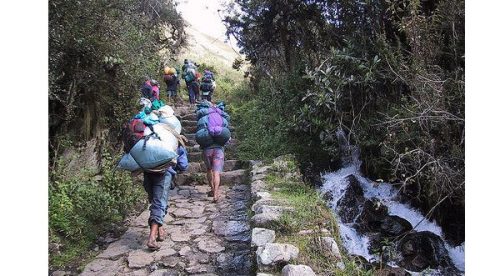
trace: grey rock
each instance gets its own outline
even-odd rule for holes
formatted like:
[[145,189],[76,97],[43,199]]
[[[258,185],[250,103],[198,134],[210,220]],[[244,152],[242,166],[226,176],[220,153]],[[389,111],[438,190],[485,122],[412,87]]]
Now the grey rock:
[[173,232],[171,232],[170,235],[172,241],[177,242],[183,242],[188,241],[190,240],[190,236],[189,233]]
[[84,270],[80,275],[84,276],[97,275],[114,275],[118,270],[122,264],[124,258],[122,257],[115,261],[111,260],[103,259],[96,259],[87,265]]
[[245,222],[241,221],[217,221],[213,222],[213,230],[215,234],[222,236],[232,236],[240,234],[246,231],[250,230],[250,226]]
[[129,255],[127,259],[128,261],[128,267],[133,268],[140,268],[144,267],[148,265],[154,261],[154,255],[150,252],[145,251],[147,250],[141,249],[143,250],[138,250],[132,251]]
[[218,242],[212,239],[208,239],[210,240],[202,240],[198,242],[198,247],[201,251],[209,253],[216,253],[221,252],[225,250],[225,247],[223,246]]
[[334,258],[338,260],[341,260],[342,256],[341,257],[340,251],[336,242],[332,237],[320,237],[320,242],[322,253],[329,257]]
[[189,246],[185,246],[183,247],[179,250],[179,254],[182,256],[184,256],[188,255],[188,254],[191,250],[191,248]]
[[265,244],[274,242],[275,236],[275,231],[273,230],[262,228],[253,228],[252,231],[251,245],[257,247],[264,246]]
[[157,261],[162,259],[165,257],[171,256],[176,254],[177,253],[176,250],[173,249],[169,247],[166,247],[162,246],[162,248],[154,253],[154,260]]
[[287,264],[282,270],[281,276],[314,276],[316,275],[312,269],[308,266],[304,265],[295,265]]
[[299,253],[299,249],[294,246],[289,244],[273,243],[267,243],[265,246],[257,248],[257,262],[258,266],[262,271],[266,271],[274,269],[278,265],[289,263],[288,262],[297,258]]
[[71,275],[71,273],[66,271],[55,271],[50,275],[53,276],[62,276]]
[[195,264],[197,265],[190,266],[185,269],[187,272],[191,274],[198,273],[208,272],[208,267],[207,265]]

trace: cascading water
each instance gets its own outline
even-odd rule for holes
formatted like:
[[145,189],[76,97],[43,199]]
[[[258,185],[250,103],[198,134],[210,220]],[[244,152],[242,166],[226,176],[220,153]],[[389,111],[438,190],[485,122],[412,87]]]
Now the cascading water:
[[[397,190],[391,185],[387,183],[378,183],[364,177],[360,173],[361,162],[359,156],[359,149],[350,144],[343,131],[340,130],[336,132],[342,155],[342,168],[334,172],[322,174],[323,184],[320,191],[337,217],[343,243],[350,254],[361,256],[371,262],[379,262],[382,255],[385,263],[390,266],[399,266],[404,268],[413,275],[419,275],[418,271],[422,271],[422,267],[429,266],[424,270],[434,275],[461,275],[465,272],[464,249],[464,243],[455,247],[444,242],[442,230],[435,222],[429,220],[418,211],[408,205],[398,201]],[[377,237],[379,242],[385,238],[400,244],[394,246],[399,252],[384,255],[369,248],[377,246]],[[419,246],[426,249],[431,248],[431,253],[419,253],[423,256],[410,254],[417,254]]]

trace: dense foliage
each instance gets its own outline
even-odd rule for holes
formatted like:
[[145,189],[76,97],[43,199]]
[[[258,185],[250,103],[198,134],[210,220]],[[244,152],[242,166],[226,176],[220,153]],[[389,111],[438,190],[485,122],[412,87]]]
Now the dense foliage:
[[[243,52],[252,64],[251,77],[253,81],[252,90],[241,96],[240,114],[253,114],[244,119],[243,139],[260,146],[256,149],[242,148],[249,155],[273,157],[286,145],[289,151],[299,154],[301,160],[312,160],[317,168],[325,160],[336,161],[339,157],[336,133],[339,128],[345,131],[350,142],[360,147],[364,171],[373,177],[380,178],[401,186],[401,191],[442,223],[449,238],[459,242],[464,240],[464,64],[464,0],[421,1],[417,0],[389,1],[319,0],[315,1],[283,0],[236,0],[231,6],[225,20],[228,26],[228,33],[236,37]],[[258,145],[259,136],[266,139]]]
[[134,184],[130,175],[113,171],[121,149],[113,143],[118,141],[120,126],[138,110],[139,87],[146,76],[157,77],[163,69],[163,63],[178,53],[185,44],[184,22],[176,10],[174,0],[121,0],[73,1],[49,0],[49,145],[50,159],[49,204],[50,264],[53,269],[64,267],[68,269],[79,267],[92,250],[98,237],[121,224],[128,213],[141,203],[143,208],[145,196],[140,185]]

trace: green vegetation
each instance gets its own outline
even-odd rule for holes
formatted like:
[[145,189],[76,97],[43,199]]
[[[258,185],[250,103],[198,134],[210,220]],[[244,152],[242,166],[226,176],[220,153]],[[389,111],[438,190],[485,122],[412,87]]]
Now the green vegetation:
[[174,55],[185,43],[184,22],[177,12],[173,1],[132,0],[114,1],[73,1],[49,0],[49,142],[50,163],[49,196],[49,237],[50,269],[74,269],[83,264],[86,258],[94,254],[91,247],[99,236],[110,230],[119,229],[125,217],[139,205],[144,208],[145,198],[141,186],[133,183],[131,177],[125,173],[112,171],[120,155],[119,132],[123,123],[131,117],[138,109],[139,88],[146,76],[157,77],[163,69],[161,52],[164,56]]
[[[129,213],[139,205],[143,208],[146,204],[143,190],[140,184],[134,183],[128,173],[113,170],[118,159],[105,151],[102,155],[102,167],[99,177],[95,177],[95,172],[84,168],[80,170],[76,169],[79,165],[72,165],[61,157],[57,171],[51,172],[52,181],[49,186],[49,231],[51,244],[60,246],[60,252],[50,252],[50,267],[55,268],[77,268],[88,258],[93,257],[93,252],[89,251],[97,238],[108,231],[116,231],[116,225],[120,225]],[[81,160],[84,155],[76,153],[70,160]]]
[[[228,33],[235,36],[247,60],[251,62],[250,77],[252,85],[247,91],[240,91],[240,100],[235,108],[241,139],[240,155],[247,159],[270,158],[286,153],[294,153],[304,163],[300,166],[318,171],[339,163],[339,148],[335,133],[342,128],[350,143],[360,146],[364,172],[375,179],[380,178],[402,186],[401,190],[426,212],[433,210],[432,215],[447,231],[447,222],[458,219],[463,226],[464,194],[464,38],[464,0],[428,1],[411,0],[399,1],[303,1],[237,0],[229,8],[225,20],[229,27]],[[459,241],[464,239],[464,228],[455,232]],[[450,209],[461,210],[462,214],[454,218]]]
[[[312,268],[318,275],[372,275],[372,271],[365,271],[358,266],[354,260],[350,260],[345,250],[342,250],[343,260],[345,266],[345,270],[339,269],[334,262],[322,253],[319,241],[319,237],[324,236],[333,236],[340,248],[342,247],[339,231],[336,221],[331,211],[325,204],[315,189],[300,180],[300,174],[296,163],[291,156],[285,156],[272,163],[272,173],[266,176],[265,182],[272,195],[273,199],[283,203],[285,205],[293,208],[293,211],[285,212],[277,223],[271,226],[276,232],[276,242],[293,244],[299,248],[299,258],[292,263],[295,264],[306,264]],[[302,230],[311,230],[312,232],[308,234],[297,234]],[[327,230],[329,233],[323,233],[322,230]]]

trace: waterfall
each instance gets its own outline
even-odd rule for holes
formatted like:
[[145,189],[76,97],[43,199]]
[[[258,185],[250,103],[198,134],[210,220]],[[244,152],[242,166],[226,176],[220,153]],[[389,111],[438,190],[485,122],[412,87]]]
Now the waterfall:
[[[343,243],[349,254],[362,256],[370,262],[381,260],[378,255],[370,253],[369,248],[370,238],[356,229],[357,217],[361,214],[362,210],[360,210],[354,221],[343,222],[339,213],[340,208],[350,208],[355,209],[355,206],[340,206],[342,202],[341,199],[350,195],[345,195],[349,185],[348,176],[354,176],[362,190],[364,200],[371,199],[375,199],[387,208],[388,215],[392,217],[396,216],[405,220],[414,228],[413,232],[432,233],[438,236],[443,241],[445,250],[455,268],[459,270],[458,275],[462,274],[465,270],[465,243],[458,246],[452,246],[444,241],[442,228],[434,222],[429,220],[421,213],[407,204],[398,201],[397,191],[393,186],[388,183],[383,182],[379,183],[364,177],[360,172],[361,165],[359,148],[350,144],[344,132],[340,128],[336,133],[339,143],[340,150],[342,155],[342,168],[336,171],[322,174],[323,184],[320,188],[320,192],[327,201],[327,203],[337,217],[341,236]],[[435,275],[449,275],[437,269],[431,271]],[[388,261],[388,265],[395,266],[395,261]],[[414,274],[414,272],[407,269],[408,272]]]

